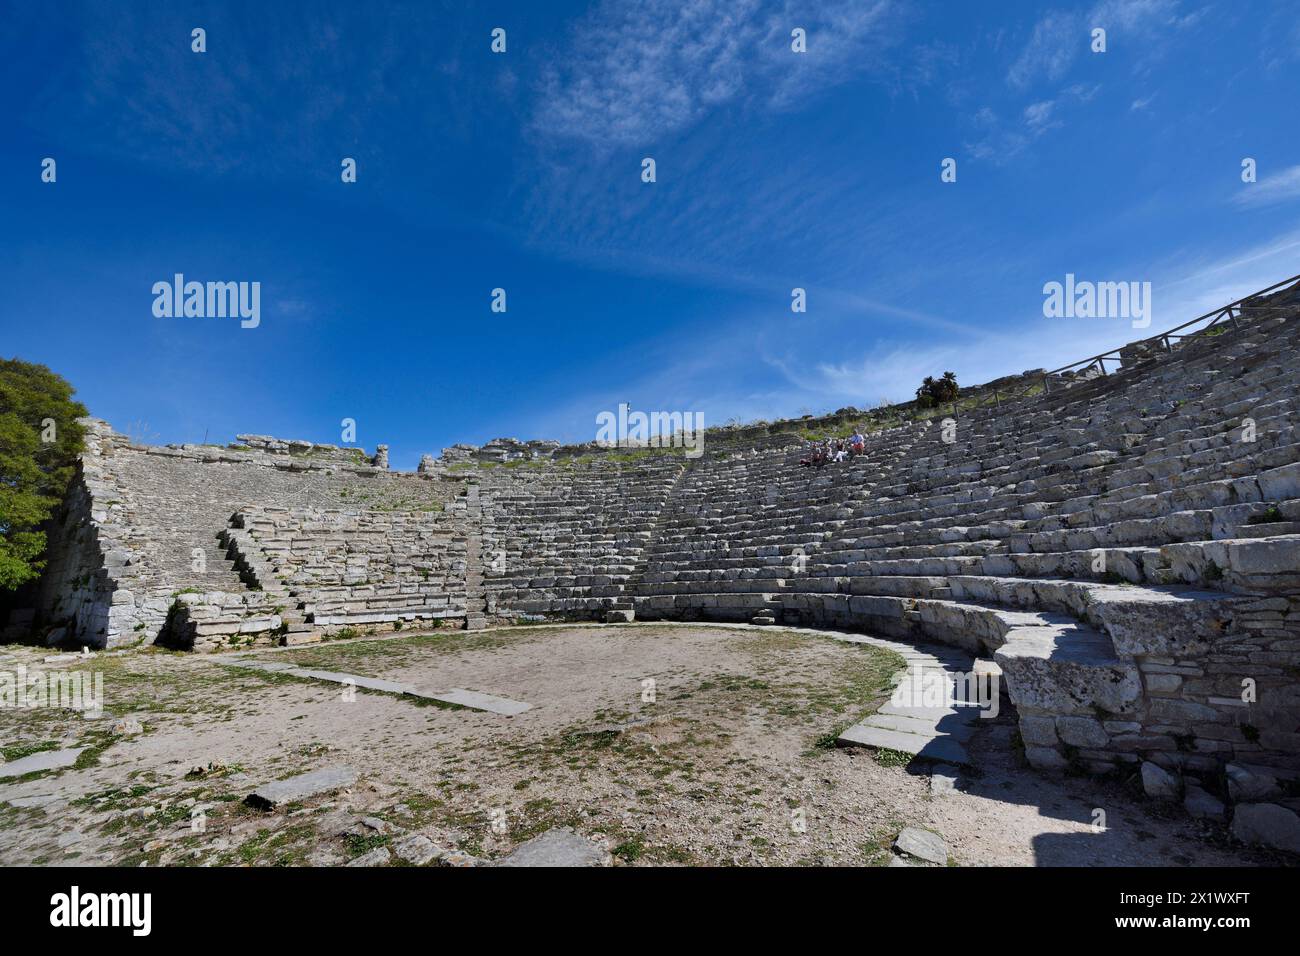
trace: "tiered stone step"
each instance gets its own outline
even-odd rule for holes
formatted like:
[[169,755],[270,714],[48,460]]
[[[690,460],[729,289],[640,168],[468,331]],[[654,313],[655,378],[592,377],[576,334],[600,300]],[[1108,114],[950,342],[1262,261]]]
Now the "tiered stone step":
[[[977,671],[975,658],[946,648],[906,645],[880,639],[862,637],[858,642],[887,648],[903,655],[908,667],[889,701],[872,714],[844,731],[837,739],[838,746],[860,746],[878,750],[891,750],[913,755],[925,760],[962,765],[970,763],[965,744],[978,728],[981,713],[992,714],[994,709],[958,704],[947,691],[949,687],[967,685],[969,676]],[[942,682],[945,688],[943,702],[934,700],[935,680]],[[996,695],[999,691],[995,681],[985,685]]]

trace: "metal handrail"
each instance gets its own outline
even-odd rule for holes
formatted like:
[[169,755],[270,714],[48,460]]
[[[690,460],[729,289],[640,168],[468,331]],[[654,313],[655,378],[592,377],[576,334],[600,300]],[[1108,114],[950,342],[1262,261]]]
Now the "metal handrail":
[[[1013,400],[1027,396],[1040,385],[1044,394],[1050,392],[1050,378],[1065,372],[1096,367],[1102,375],[1108,374],[1105,365],[1107,361],[1122,363],[1122,351],[1137,345],[1158,343],[1166,352],[1173,352],[1173,340],[1203,335],[1208,330],[1225,322],[1230,323],[1234,329],[1240,328],[1239,320],[1245,311],[1291,311],[1288,307],[1274,306],[1247,306],[1250,301],[1300,284],[1300,275],[1296,275],[1208,312],[1154,336],[1134,341],[1114,349],[1044,372],[1037,382],[1009,393],[994,388],[992,395],[979,398],[974,407],[978,409],[990,403],[1000,406],[1003,400]],[[1208,324],[1191,334],[1178,334],[1184,329],[1210,319]]]

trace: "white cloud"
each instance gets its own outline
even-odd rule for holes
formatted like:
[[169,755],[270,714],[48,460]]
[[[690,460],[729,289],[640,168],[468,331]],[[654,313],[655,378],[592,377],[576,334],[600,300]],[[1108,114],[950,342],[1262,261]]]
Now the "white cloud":
[[1256,207],[1286,202],[1300,198],[1300,165],[1296,165],[1251,184],[1242,184],[1234,197],[1233,202],[1240,207]]
[[1027,123],[1032,129],[1041,129],[1052,124],[1052,113],[1055,103],[1051,100],[1034,103],[1025,109],[1024,116]]
[[[638,3],[605,3],[578,24],[542,80],[533,127],[546,136],[606,145],[640,145],[695,124],[719,106],[744,101],[767,109],[784,109],[823,89],[847,81],[880,65],[880,53],[894,41],[903,10],[895,0],[830,0],[812,7],[790,6],[776,12],[753,0],[645,0]],[[808,53],[792,53],[790,31],[795,25],[806,29]]]
[[1035,24],[1029,40],[1008,71],[1007,80],[1014,87],[1023,89],[1040,80],[1055,82],[1064,76],[1078,56],[1090,50],[1092,29],[1099,27],[1107,31],[1108,50],[1117,35],[1130,39],[1149,36],[1155,27],[1171,23],[1178,26],[1190,25],[1196,18],[1177,19],[1178,0],[1103,0],[1085,14],[1057,11],[1050,12]]
[[1081,20],[1075,15],[1052,11],[1036,24],[1028,43],[1011,67],[1007,79],[1014,87],[1025,87],[1041,77],[1054,82],[1063,77],[1087,39]]
[[932,329],[926,336],[912,337],[897,309],[866,301],[860,317],[882,331],[866,342],[842,325],[800,326],[743,315],[719,322],[710,335],[687,342],[662,343],[636,355],[627,377],[614,388],[584,394],[522,422],[530,435],[582,441],[591,439],[595,413],[625,399],[644,409],[703,410],[707,426],[738,420],[789,418],[807,411],[819,413],[850,405],[867,408],[882,399],[907,400],[924,377],[952,369],[963,384],[978,384],[1034,368],[1058,368],[1173,327],[1272,284],[1294,273],[1300,232],[1287,232],[1247,250],[1215,259],[1175,248],[1164,257],[1165,266],[1135,262],[1131,277],[1151,276],[1153,325],[1137,331],[1124,319],[1045,319],[1039,287],[1025,287],[1024,306],[1018,315],[963,315],[961,325],[921,316]]

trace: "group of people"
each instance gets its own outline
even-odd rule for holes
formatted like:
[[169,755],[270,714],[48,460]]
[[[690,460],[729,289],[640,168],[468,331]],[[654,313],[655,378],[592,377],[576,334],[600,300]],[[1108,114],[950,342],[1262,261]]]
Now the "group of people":
[[818,442],[810,442],[805,457],[801,458],[799,464],[804,467],[821,467],[828,463],[838,463],[865,452],[865,438],[859,431],[848,438],[831,438]]

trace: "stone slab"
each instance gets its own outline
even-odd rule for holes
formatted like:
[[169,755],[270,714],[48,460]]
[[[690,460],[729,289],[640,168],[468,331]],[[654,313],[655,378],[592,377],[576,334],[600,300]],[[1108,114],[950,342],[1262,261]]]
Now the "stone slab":
[[889,749],[912,754],[922,759],[965,765],[969,763],[969,757],[964,747],[951,737],[928,737],[871,726],[864,722],[849,728],[837,740],[838,746],[861,746],[877,749]]
[[909,856],[942,866],[946,866],[948,861],[948,849],[945,842],[939,835],[927,830],[908,826],[901,832],[893,844],[895,850]]
[[976,730],[974,723],[962,720],[959,716],[945,717],[937,720],[890,714],[878,714],[862,722],[868,725],[922,736],[935,737],[949,736],[964,744]]
[[282,804],[305,799],[352,785],[357,779],[358,773],[349,766],[323,768],[283,780],[265,784],[246,798],[245,803],[264,809],[273,809]]
[[444,856],[446,852],[431,841],[428,837],[421,834],[417,834],[403,840],[394,847],[394,851],[398,858],[414,866],[423,866]]
[[344,685],[349,684],[366,689],[396,694],[406,693],[413,688],[403,683],[340,672],[309,669],[293,669],[284,672],[291,676],[320,680]]
[[906,704],[896,704],[890,701],[879,707],[878,713],[919,719],[936,720],[959,715],[963,710],[973,710],[976,708],[937,707],[929,707]]
[[365,853],[346,864],[347,867],[374,867],[387,865],[391,858],[390,850],[386,847],[381,846]]
[[419,692],[421,696],[478,710],[509,716],[513,716],[531,709],[532,705],[526,703],[473,691],[454,688],[445,692]]
[[494,865],[501,867],[589,867],[607,865],[609,861],[608,854],[589,840],[573,831],[556,827],[522,844]]
[[72,766],[85,748],[69,748],[65,749],[44,751],[12,761],[0,764],[0,779],[19,777],[33,772],[62,769]]

